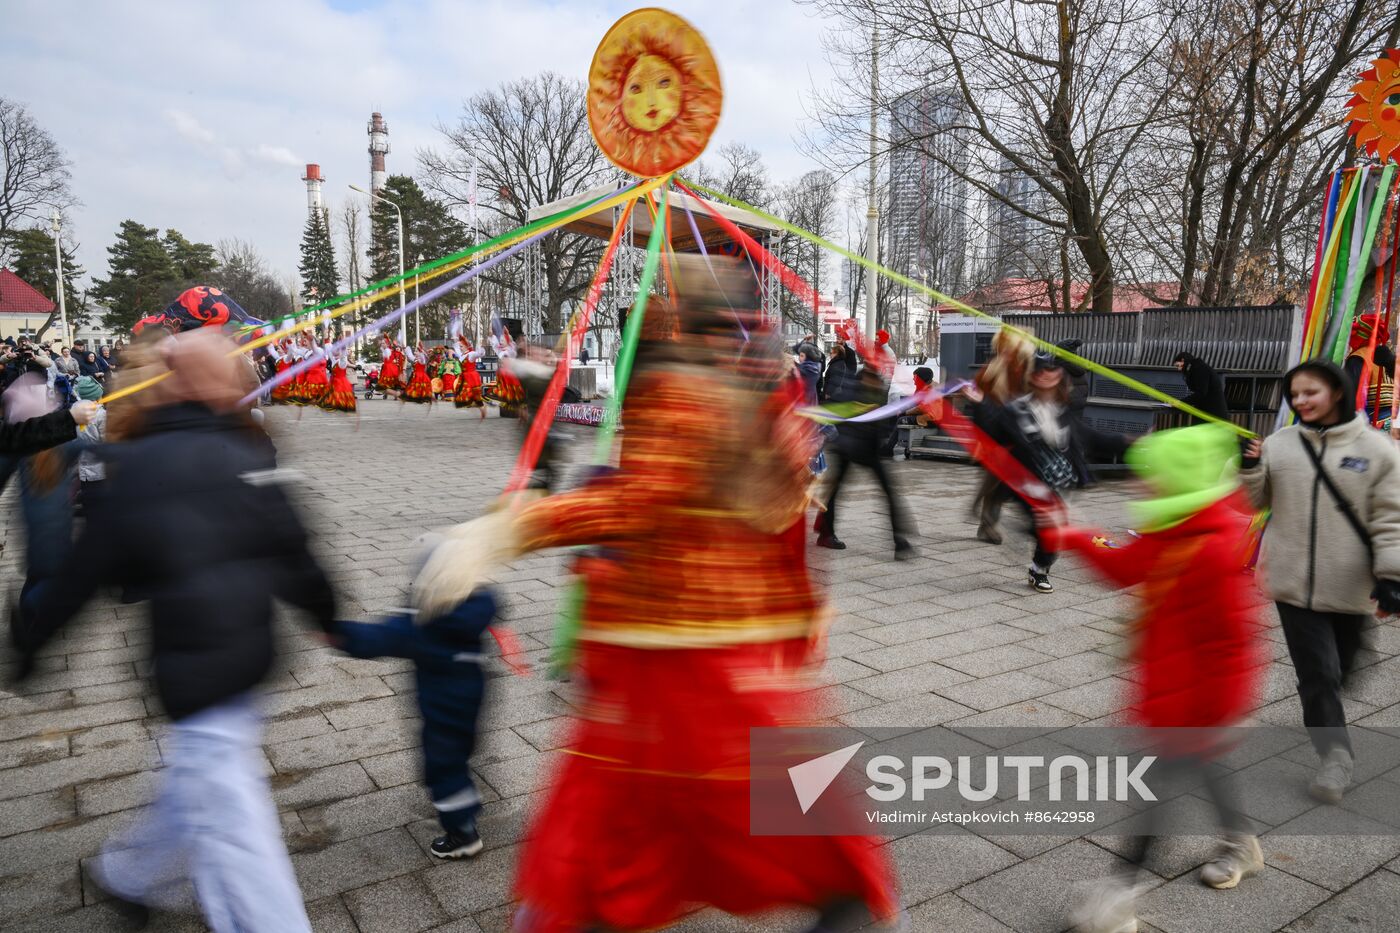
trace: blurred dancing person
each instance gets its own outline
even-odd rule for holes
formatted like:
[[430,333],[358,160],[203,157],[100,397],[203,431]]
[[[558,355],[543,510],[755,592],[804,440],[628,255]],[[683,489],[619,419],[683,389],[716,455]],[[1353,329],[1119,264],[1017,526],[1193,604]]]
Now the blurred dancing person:
[[[1151,434],[1128,449],[1127,462],[1152,493],[1150,499],[1132,504],[1141,536],[1123,546],[1109,546],[1093,532],[1059,528],[1048,535],[1077,553],[1115,586],[1145,585],[1139,618],[1133,624],[1132,718],[1148,729],[1159,773],[1202,779],[1225,834],[1212,858],[1201,868],[1200,881],[1214,888],[1229,889],[1264,867],[1260,845],[1222,776],[1216,759],[1230,748],[1228,728],[1239,724],[1253,709],[1267,655],[1260,651],[1262,635],[1249,571],[1251,507],[1241,492],[1237,474],[1238,445],[1231,432],[1211,424]],[[1135,927],[1136,881],[1155,835],[1161,835],[1161,809],[1153,807],[1145,816],[1147,827],[1136,836],[1129,858],[1132,867],[1122,879],[1103,883],[1077,912],[1076,927],[1088,933],[1111,933]]]
[[[1083,485],[1088,472],[1085,451],[1086,425],[1077,425],[1070,404],[1070,382],[1059,359],[1047,350],[1034,354],[1034,364],[1029,377],[1029,393],[991,414],[987,430],[992,440],[1008,448],[1016,459],[1047,487],[1052,497],[1057,499],[1067,490]],[[1036,542],[1028,572],[1028,585],[1040,594],[1055,592],[1048,573],[1056,560],[1056,552],[1046,544],[1040,533],[1045,530],[1046,516],[1032,504],[1031,500],[1015,490],[1009,490],[1017,497],[1031,521],[1031,530]]]
[[412,352],[411,358],[412,366],[411,375],[406,387],[399,397],[401,401],[420,403],[430,403],[434,401],[428,367],[428,358],[421,341]]
[[513,926],[524,933],[649,930],[671,923],[701,904],[742,915],[790,904],[825,909],[818,929],[829,930],[857,904],[886,919],[896,909],[890,868],[872,839],[850,836],[795,837],[751,835],[749,828],[749,730],[805,718],[799,674],[820,634],[821,602],[790,552],[790,533],[804,512],[811,446],[790,442],[811,435],[804,426],[759,415],[772,398],[771,380],[733,373],[734,364],[753,370],[737,349],[733,310],[753,295],[752,283],[725,272],[723,294],[705,291],[710,272],[678,262],[682,339],[670,350],[648,348],[646,362],[632,377],[619,467],[574,491],[498,512],[452,531],[455,540],[437,551],[418,581],[419,610],[431,614],[451,605],[476,584],[483,541],[505,557],[549,547],[590,544],[607,547],[606,567],[591,574],[578,637],[581,723],[522,853],[516,887],[521,902]]
[[440,859],[474,858],[485,848],[477,829],[477,817],[483,806],[468,764],[476,746],[478,718],[486,696],[486,679],[482,670],[483,638],[497,611],[496,598],[489,588],[479,588],[447,612],[430,617],[399,610],[377,622],[338,621],[332,643],[356,658],[394,657],[412,660],[415,670],[415,692],[422,723],[423,777],[444,833],[430,844],[430,854]]
[[210,329],[180,335],[167,353],[174,375],[155,390],[161,403],[144,411],[137,430],[107,452],[109,497],[90,518],[58,581],[27,592],[12,620],[13,640],[21,652],[21,677],[31,669],[34,651],[78,613],[100,584],[137,583],[149,595],[155,689],[172,722],[158,798],[137,824],[108,843],[92,868],[96,879],[128,913],[141,914],[148,907],[180,907],[191,886],[207,924],[215,931],[310,931],[310,927],[285,846],[260,753],[261,723],[251,692],[268,673],[273,659],[272,611],[274,595],[306,610],[329,632],[335,606],[328,580],[307,549],[306,533],[275,477],[271,444],[236,402],[245,392],[240,364],[227,355],[233,344]]
[[[886,421],[861,421],[847,420],[836,425],[837,437],[832,448],[836,459],[824,511],[817,517],[817,546],[839,550],[846,546],[836,535],[837,501],[843,484],[852,465],[864,466],[873,472],[886,500],[892,532],[895,559],[902,560],[913,558],[915,551],[908,539],[910,523],[902,501],[894,488],[880,454]],[[875,367],[866,365],[855,378],[854,401],[875,409],[884,404],[887,396],[887,385]]]
[[1357,416],[1353,387],[1340,369],[1330,362],[1314,360],[1294,368],[1284,376],[1284,393],[1299,422],[1246,447],[1243,482],[1257,508],[1272,510],[1262,545],[1261,561],[1269,594],[1275,601],[1296,675],[1304,722],[1322,764],[1309,789],[1314,798],[1331,803],[1339,802],[1352,779],[1353,753],[1340,692],[1355,664],[1376,600],[1384,613],[1400,612],[1400,456],[1391,440]]
[[454,352],[461,365],[461,371],[453,397],[454,406],[458,408],[476,407],[480,410],[481,418],[485,420],[486,414],[485,401],[483,397],[481,376],[477,369],[477,364],[483,357],[484,351],[473,348],[470,342],[463,336],[459,334]]
[[[980,396],[972,410],[972,422],[985,433],[990,434],[1003,417],[1005,407],[1028,391],[1030,373],[1034,365],[1035,345],[1024,336],[1008,328],[1002,328],[992,340],[993,356],[976,376],[975,383]],[[1013,496],[997,474],[985,469],[972,506],[978,520],[976,538],[989,544],[1000,545],[1004,540],[999,527],[1003,503]]]

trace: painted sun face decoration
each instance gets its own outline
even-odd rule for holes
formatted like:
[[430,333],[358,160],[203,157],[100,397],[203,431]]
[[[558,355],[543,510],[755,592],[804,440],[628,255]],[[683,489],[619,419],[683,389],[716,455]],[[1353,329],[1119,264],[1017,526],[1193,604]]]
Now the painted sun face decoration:
[[630,127],[646,132],[654,132],[663,128],[679,115],[683,101],[680,73],[668,60],[652,54],[644,54],[639,57],[625,76],[621,104],[623,118]]
[[589,72],[588,113],[590,128],[597,144],[610,161],[632,174],[648,179],[674,172],[700,156],[717,124],[723,98],[717,66],[702,36],[685,20],[665,10],[646,8],[629,13],[612,26],[597,49]]
[[1355,136],[1358,143],[1383,163],[1393,158],[1400,149],[1400,48],[1388,50],[1372,63],[1373,67],[1362,73],[1360,82],[1352,88],[1354,95],[1349,102],[1350,134]]

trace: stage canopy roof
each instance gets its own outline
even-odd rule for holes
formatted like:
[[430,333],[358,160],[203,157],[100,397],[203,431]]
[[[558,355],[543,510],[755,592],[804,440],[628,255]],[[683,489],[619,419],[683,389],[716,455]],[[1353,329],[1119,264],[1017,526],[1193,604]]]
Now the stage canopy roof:
[[[670,194],[671,231],[672,249],[683,252],[699,252],[686,211],[688,206],[708,250],[729,242],[731,238],[706,210],[706,204],[762,243],[769,234],[781,232],[778,226],[745,211],[708,201],[703,202],[673,189]],[[586,215],[566,225],[562,229],[606,240],[611,236],[614,220],[614,210],[609,208]],[[607,185],[531,209],[529,216],[530,221],[562,212],[615,192],[615,186]],[[644,249],[652,228],[652,216],[645,203],[638,203],[633,210],[633,245]]]

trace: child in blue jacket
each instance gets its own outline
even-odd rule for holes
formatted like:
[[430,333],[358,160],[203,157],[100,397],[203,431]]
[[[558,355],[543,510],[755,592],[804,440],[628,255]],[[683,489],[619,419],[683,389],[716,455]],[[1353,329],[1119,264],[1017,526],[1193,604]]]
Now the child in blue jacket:
[[423,734],[424,779],[445,834],[431,844],[432,855],[441,858],[473,857],[484,849],[475,824],[482,802],[471,776],[469,761],[476,741],[478,716],[484,699],[485,681],[481,665],[483,636],[496,614],[496,600],[491,590],[482,588],[438,618],[421,620],[413,610],[402,610],[377,622],[337,622],[338,646],[357,658],[400,657],[414,662]]

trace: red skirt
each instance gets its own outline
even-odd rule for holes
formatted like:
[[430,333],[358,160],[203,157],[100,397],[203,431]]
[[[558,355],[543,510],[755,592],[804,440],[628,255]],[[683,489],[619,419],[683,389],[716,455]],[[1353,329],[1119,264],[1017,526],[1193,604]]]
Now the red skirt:
[[458,380],[453,399],[455,406],[459,408],[472,407],[484,407],[485,404],[482,391],[482,382],[474,364],[468,362],[464,366],[461,378]]
[[333,369],[329,389],[323,396],[320,403],[320,407],[332,411],[355,412],[357,407],[356,399],[353,386],[344,367],[337,366]]
[[497,378],[491,396],[504,408],[515,408],[524,402],[524,389],[519,380],[510,373],[503,366],[497,370]]
[[400,396],[402,401],[421,403],[431,403],[433,399],[430,379],[427,374],[426,367],[422,364],[415,363],[409,383]]
[[381,389],[388,391],[398,390],[401,386],[400,380],[401,370],[400,366],[396,360],[394,354],[382,361],[378,383]]
[[561,933],[599,927],[621,932],[664,927],[702,904],[742,916],[791,905],[820,907],[845,897],[861,900],[880,918],[892,918],[897,908],[893,869],[876,838],[857,836],[772,836],[750,835],[749,728],[791,724],[804,711],[794,687],[771,684],[771,671],[804,650],[805,642],[698,649],[647,650],[585,642],[580,646],[585,717],[561,762],[557,780],[532,824],[520,858],[514,893],[522,900],[514,928],[521,933]]
[[306,403],[306,371],[299,372],[288,384],[289,388],[287,396],[287,401],[292,404],[302,405]]
[[449,394],[454,393],[456,384],[458,378],[456,374],[452,372],[444,372],[441,376],[442,392]]
[[305,371],[301,400],[303,404],[312,405],[320,405],[330,387],[330,380],[325,364],[318,362]]
[[[285,404],[289,403],[290,399],[291,386],[290,382],[282,382],[273,389],[271,395],[271,399],[274,404]],[[275,365],[276,374],[280,376],[289,368],[289,364],[284,360],[278,360]]]

